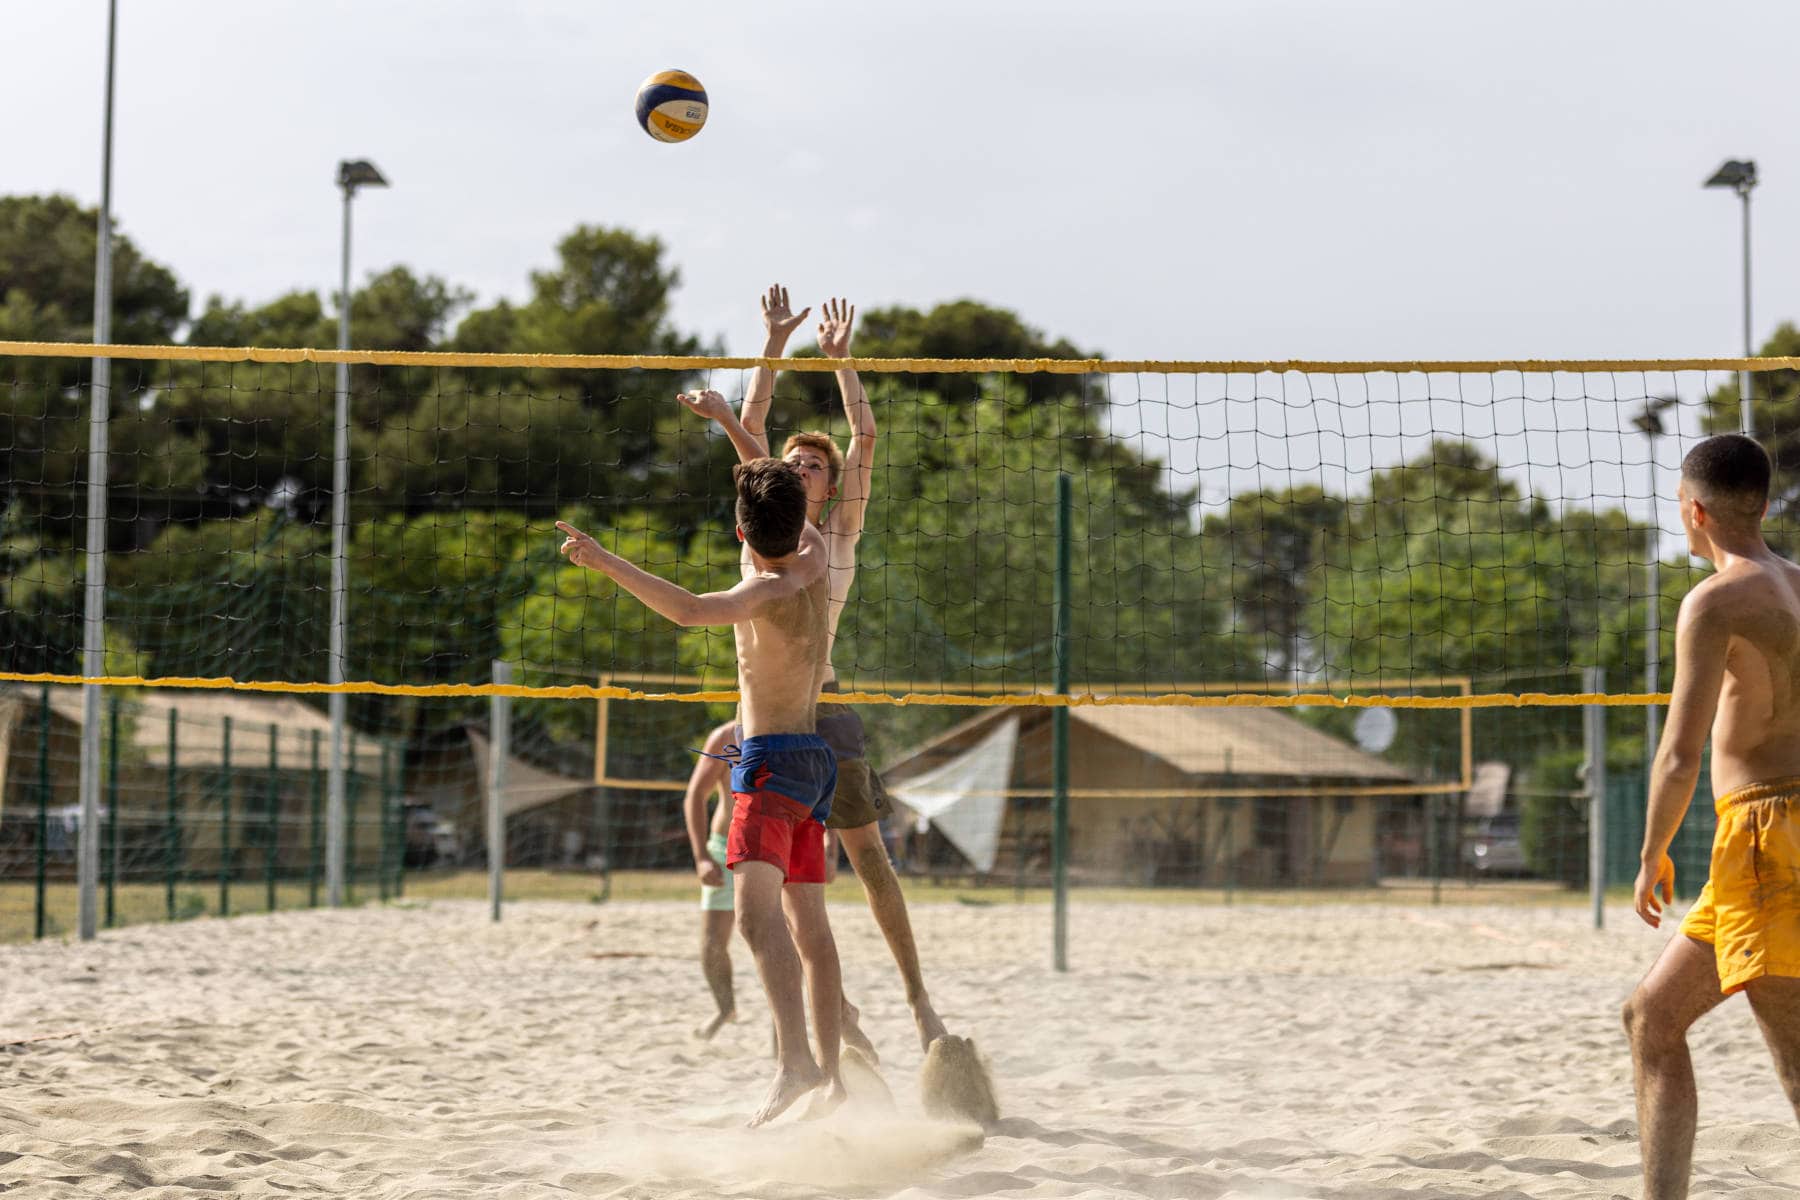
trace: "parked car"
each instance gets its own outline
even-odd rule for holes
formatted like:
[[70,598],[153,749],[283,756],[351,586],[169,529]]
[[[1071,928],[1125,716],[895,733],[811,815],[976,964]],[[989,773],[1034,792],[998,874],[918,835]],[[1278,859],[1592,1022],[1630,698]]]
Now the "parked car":
[[1465,873],[1476,876],[1523,875],[1529,870],[1520,839],[1520,819],[1518,813],[1502,813],[1497,815],[1478,818],[1473,828],[1462,841],[1461,860]]

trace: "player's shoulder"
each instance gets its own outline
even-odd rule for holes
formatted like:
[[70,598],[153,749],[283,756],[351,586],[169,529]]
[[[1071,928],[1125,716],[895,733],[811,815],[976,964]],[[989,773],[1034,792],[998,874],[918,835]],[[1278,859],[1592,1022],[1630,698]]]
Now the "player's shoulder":
[[708,735],[704,743],[704,749],[709,753],[717,754],[735,735],[735,723],[728,721],[714,728]]
[[1764,610],[1772,604],[1785,607],[1791,604],[1795,588],[1800,587],[1800,566],[1781,558],[1741,561],[1706,578],[1690,590],[1682,605],[1683,616],[1693,619],[1719,619],[1730,620]]

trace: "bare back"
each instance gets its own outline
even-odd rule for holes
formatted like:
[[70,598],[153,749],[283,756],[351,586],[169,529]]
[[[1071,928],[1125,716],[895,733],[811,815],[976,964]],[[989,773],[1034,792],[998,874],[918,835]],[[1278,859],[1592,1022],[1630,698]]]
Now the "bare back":
[[[747,620],[735,625],[740,695],[739,717],[746,737],[783,733],[814,733],[816,725],[816,704],[826,671],[829,640],[829,594],[823,537],[809,525],[803,533],[801,545],[788,569],[800,574],[806,582],[797,590],[763,605]],[[750,577],[758,570],[746,555],[745,576]]]
[[1730,635],[1718,707],[1712,726],[1711,780],[1716,795],[1759,782],[1800,775],[1800,567],[1772,554],[1740,560],[1698,586],[1719,593],[1720,611]]

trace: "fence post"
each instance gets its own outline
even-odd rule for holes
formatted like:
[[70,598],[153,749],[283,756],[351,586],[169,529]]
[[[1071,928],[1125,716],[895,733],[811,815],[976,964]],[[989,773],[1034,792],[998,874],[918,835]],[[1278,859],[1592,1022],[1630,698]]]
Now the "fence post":
[[[1053,877],[1054,969],[1068,971],[1067,953],[1069,821],[1069,710],[1065,704],[1052,710],[1052,869]],[[1056,572],[1054,588],[1053,649],[1056,693],[1066,697],[1069,693],[1071,621],[1071,557],[1072,487],[1071,475],[1059,472],[1056,482]]]
[[116,888],[119,865],[119,788],[118,784],[120,704],[119,694],[115,691],[108,695],[108,756],[106,767],[107,810],[105,836],[103,846],[106,859],[105,878],[104,926],[110,930],[116,923]]
[[361,785],[359,740],[355,729],[350,729],[348,737],[348,754],[345,760],[343,773],[344,801],[344,857],[342,871],[344,903],[354,903],[357,868],[357,810],[360,799]]
[[167,822],[165,836],[165,903],[167,919],[174,921],[177,915],[176,896],[182,857],[182,838],[180,824],[178,749],[178,710],[172,704],[168,711],[167,752]]
[[[1593,926],[1597,930],[1603,929],[1606,879],[1606,735],[1605,706],[1598,704],[1584,705],[1585,786],[1588,794],[1589,830],[1590,888]],[[1584,668],[1584,690],[1597,696],[1604,691],[1605,679],[1603,668]]]
[[269,726],[269,776],[266,789],[267,809],[266,821],[267,841],[265,864],[266,890],[266,911],[273,912],[278,908],[277,889],[279,828],[279,751],[278,747],[279,725],[272,721]]
[[232,795],[234,788],[231,761],[231,716],[224,716],[222,720],[220,777],[222,785],[220,827],[219,904],[220,916],[230,916],[231,836]]
[[380,744],[380,760],[377,793],[377,823],[379,836],[377,870],[379,895],[381,900],[386,901],[390,893],[389,862],[392,839],[392,824],[388,783],[388,764],[389,748],[384,739]]
[[321,839],[322,781],[320,773],[320,759],[321,737],[319,729],[311,731],[310,794],[310,834],[307,872],[308,884],[308,907],[318,907],[321,864]]
[[34,936],[40,939],[45,936],[47,928],[47,850],[51,785],[49,754],[51,731],[51,711],[49,685],[43,684],[40,691],[40,705],[38,786],[37,856],[35,890],[35,915]]
[[[489,869],[489,899],[491,920],[498,922],[501,916],[505,847],[505,831],[503,797],[506,785],[505,763],[510,753],[510,697],[496,693],[490,699],[490,739],[486,825],[487,854]],[[511,684],[512,664],[495,659],[492,663],[492,677],[495,684]]]

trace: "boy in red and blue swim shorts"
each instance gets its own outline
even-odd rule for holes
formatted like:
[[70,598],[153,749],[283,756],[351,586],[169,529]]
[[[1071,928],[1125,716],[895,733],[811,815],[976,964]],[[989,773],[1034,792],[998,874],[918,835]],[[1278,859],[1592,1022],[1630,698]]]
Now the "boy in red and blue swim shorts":
[[823,884],[826,880],[824,823],[837,785],[836,755],[818,734],[777,734],[743,739],[731,773],[733,812],[727,840],[726,866],[732,870],[745,861],[765,862],[783,870],[786,884]]

